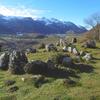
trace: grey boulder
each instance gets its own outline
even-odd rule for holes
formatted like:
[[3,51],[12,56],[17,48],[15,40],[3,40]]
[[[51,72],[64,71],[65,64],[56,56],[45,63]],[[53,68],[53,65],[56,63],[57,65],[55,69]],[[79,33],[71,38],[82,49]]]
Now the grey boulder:
[[9,58],[9,54],[5,52],[6,53],[3,53],[0,57],[0,69],[5,70],[9,69],[8,68]]

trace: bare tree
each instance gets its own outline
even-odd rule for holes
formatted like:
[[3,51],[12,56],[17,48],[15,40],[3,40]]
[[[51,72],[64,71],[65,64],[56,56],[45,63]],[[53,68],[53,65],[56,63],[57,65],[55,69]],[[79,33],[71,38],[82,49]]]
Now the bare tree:
[[93,29],[92,37],[95,39],[100,41],[100,13],[95,13],[89,17],[88,18],[84,20],[87,25],[91,28]]

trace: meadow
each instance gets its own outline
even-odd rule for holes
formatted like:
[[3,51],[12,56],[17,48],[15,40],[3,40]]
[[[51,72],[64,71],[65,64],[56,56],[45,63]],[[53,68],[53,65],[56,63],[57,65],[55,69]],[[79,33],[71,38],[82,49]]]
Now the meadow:
[[[8,72],[9,71],[4,71],[0,70],[0,100],[100,100],[100,42],[97,42],[97,48],[93,49],[88,48],[86,49],[82,48],[80,43],[78,42],[76,45],[79,50],[83,50],[87,51],[91,53],[95,59],[89,62],[83,62],[86,64],[92,65],[93,67],[93,71],[91,72],[86,71],[88,72],[83,71],[75,70],[75,72],[78,77],[69,76],[69,78],[75,81],[77,83],[74,85],[67,84],[65,85],[64,86],[63,81],[67,78],[63,77],[49,77],[45,76],[48,81],[45,83],[40,86],[42,87],[37,88],[34,86],[34,82],[31,77],[34,76],[30,74],[18,75],[13,75]],[[28,59],[31,60],[40,60],[45,61],[53,55],[57,53],[55,52],[42,52],[45,50],[41,49],[43,50],[38,50],[38,52],[34,54],[32,53],[28,54]],[[7,91],[10,86],[5,86],[4,81],[7,80],[14,80],[17,82],[13,85],[15,86],[15,85],[19,87],[19,88],[20,89],[15,92],[11,93]],[[55,40],[54,38],[47,40],[47,37],[45,40],[41,40],[42,42],[44,41],[46,41],[51,42],[49,41],[55,42]],[[25,80],[24,82],[20,79],[23,77],[24,77],[28,80]],[[68,54],[72,56],[74,56],[66,52],[65,51],[64,54]],[[58,51],[61,53],[63,53],[62,51]]]

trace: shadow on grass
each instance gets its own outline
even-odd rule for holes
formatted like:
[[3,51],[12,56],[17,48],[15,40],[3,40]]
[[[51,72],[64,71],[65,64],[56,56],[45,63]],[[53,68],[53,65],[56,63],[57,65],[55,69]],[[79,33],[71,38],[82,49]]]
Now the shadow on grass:
[[100,60],[100,58],[97,58],[93,57],[94,60]]
[[82,63],[78,64],[74,64],[74,65],[69,67],[69,70],[60,69],[56,68],[52,69],[49,69],[45,75],[45,76],[49,77],[58,78],[67,78],[71,77],[76,78],[80,78],[78,75],[77,71],[80,73],[84,73],[82,72],[87,73],[92,73],[94,71],[94,67],[90,65],[84,64],[80,64]]
[[48,69],[50,70],[44,75],[48,77],[59,78],[70,78],[68,77],[80,78],[75,72],[75,71],[70,70],[68,71],[61,69],[56,68],[52,69]]
[[91,65],[79,63],[80,64],[74,64],[74,66],[71,66],[71,68],[77,70],[81,73],[84,73],[82,72],[86,73],[90,73],[94,71],[94,67]]
[[99,47],[94,48],[100,50],[100,47]]

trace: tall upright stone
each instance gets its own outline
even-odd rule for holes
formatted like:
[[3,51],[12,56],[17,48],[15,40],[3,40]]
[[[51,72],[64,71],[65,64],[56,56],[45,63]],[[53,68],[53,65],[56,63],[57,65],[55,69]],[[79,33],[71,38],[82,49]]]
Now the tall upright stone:
[[0,69],[5,70],[9,69],[8,68],[9,58],[9,54],[5,52],[6,53],[3,53],[0,57]]
[[13,74],[20,74],[24,73],[24,66],[27,64],[25,63],[29,63],[28,62],[27,58],[24,52],[18,51],[14,51],[10,54],[9,65],[9,71]]

